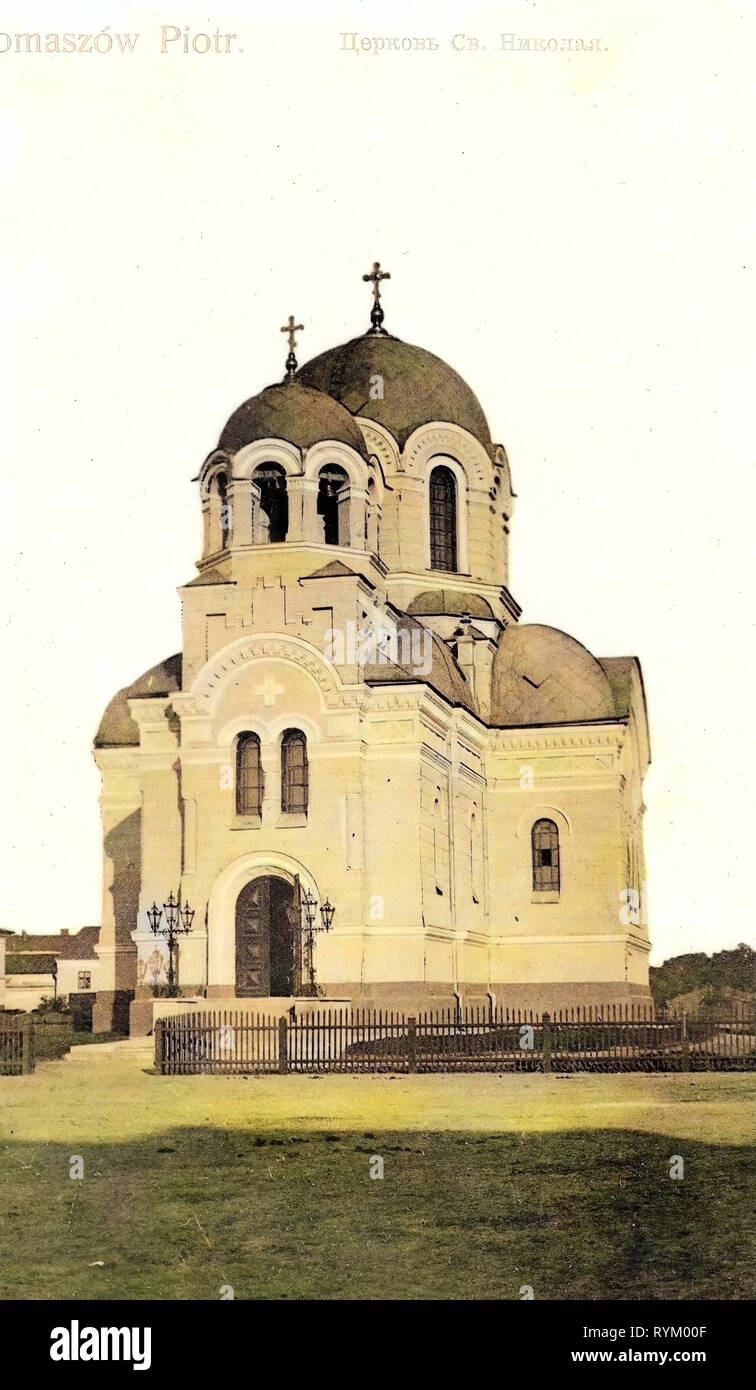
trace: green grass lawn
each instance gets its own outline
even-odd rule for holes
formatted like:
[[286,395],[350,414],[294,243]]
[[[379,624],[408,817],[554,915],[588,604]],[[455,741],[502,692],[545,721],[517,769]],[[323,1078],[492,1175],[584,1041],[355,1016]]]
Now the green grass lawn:
[[[0,1079],[0,1296],[6,1299],[100,1298],[216,1299],[229,1283],[238,1299],[518,1299],[521,1284],[532,1285],[537,1299],[744,1298],[753,1296],[753,1200],[748,1188],[756,1079],[745,1075],[657,1076],[523,1076],[160,1078],[150,1074],[150,1052],[130,1042],[82,1049],[32,1075]],[[678,1153],[686,1161],[683,1181],[669,1179],[669,1159]],[[71,1156],[84,1158],[84,1181],[69,1178]],[[384,1158],[384,1180],[368,1176],[372,1154]]]

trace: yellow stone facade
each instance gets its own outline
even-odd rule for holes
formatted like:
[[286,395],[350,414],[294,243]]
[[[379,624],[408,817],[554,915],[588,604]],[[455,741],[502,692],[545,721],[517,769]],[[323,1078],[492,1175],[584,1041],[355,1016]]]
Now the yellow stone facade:
[[[198,473],[204,542],[197,576],[182,589],[183,649],[111,700],[96,737],[95,757],[102,776],[104,883],[96,1027],[107,1026],[114,1000],[127,991],[146,998],[166,973],[146,912],[179,888],[196,913],[180,949],[181,990],[217,1000],[295,996],[303,990],[300,921],[303,898],[335,905],[332,927],[315,938],[314,971],[319,991],[357,1007],[451,1008],[456,1002],[538,1008],[647,999],[649,938],[643,918],[642,780],[650,757],[641,671],[635,658],[596,659],[575,640],[551,628],[519,624],[520,609],[509,590],[508,543],[514,501],[506,451],[491,440],[481,407],[467,385],[440,360],[385,334],[373,329],[262,392],[236,411]],[[282,743],[293,729],[306,739],[307,805],[292,808]],[[266,891],[251,928],[240,919],[239,896],[257,880],[290,885],[287,927],[275,888]],[[257,803],[239,807],[238,764],[240,735],[255,740]],[[292,975],[280,974],[281,936],[289,930],[297,958]],[[247,930],[256,932],[256,966],[244,975]]]

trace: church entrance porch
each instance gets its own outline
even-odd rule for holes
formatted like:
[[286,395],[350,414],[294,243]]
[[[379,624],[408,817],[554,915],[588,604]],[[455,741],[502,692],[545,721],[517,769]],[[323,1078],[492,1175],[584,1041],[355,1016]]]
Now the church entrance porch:
[[299,988],[301,941],[299,926],[300,911],[294,885],[280,877],[264,876],[250,881],[238,895],[235,913],[235,994],[241,998],[291,997],[296,994]]

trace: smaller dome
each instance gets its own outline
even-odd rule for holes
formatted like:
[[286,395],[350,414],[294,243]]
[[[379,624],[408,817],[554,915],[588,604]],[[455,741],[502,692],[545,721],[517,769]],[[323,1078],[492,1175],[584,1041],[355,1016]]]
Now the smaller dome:
[[367,450],[359,427],[349,412],[329,395],[296,382],[285,382],[268,387],[242,404],[229,419],[220,437],[219,448],[233,454],[258,439],[270,438],[284,440],[303,450],[323,440],[335,440],[348,445],[367,459]]
[[458,616],[464,614],[481,619],[492,619],[494,615],[491,607],[486,600],[475,594],[445,589],[423,591],[411,600],[407,609],[408,614],[417,616],[448,615]]
[[412,683],[426,683],[453,705],[460,705],[475,713],[475,707],[471,690],[465,677],[448,646],[437,635],[410,616],[402,615],[397,622],[397,633],[409,632],[411,642],[413,632],[417,636],[427,633],[430,640],[430,670],[425,673],[417,672],[409,665],[390,662],[371,664],[364,667],[364,682],[369,685],[393,685],[405,682]]
[[491,724],[502,726],[523,726],[594,721],[615,718],[616,712],[610,684],[605,671],[589,651],[575,639],[561,631],[547,626],[534,624],[509,627],[503,635],[495,657],[492,678]]
[[178,653],[168,658],[146,672],[130,685],[119,691],[110,701],[103,715],[93,743],[96,748],[115,746],[135,746],[139,744],[139,730],[131,715],[128,704],[130,698],[164,697],[181,689],[182,673],[182,655]]

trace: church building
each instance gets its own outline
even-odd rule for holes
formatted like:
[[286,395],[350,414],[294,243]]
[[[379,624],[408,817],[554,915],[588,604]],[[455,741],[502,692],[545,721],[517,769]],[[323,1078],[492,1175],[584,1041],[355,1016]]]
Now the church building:
[[196,574],[182,589],[183,647],[114,696],[104,712],[94,745],[101,778],[104,857],[103,917],[97,946],[95,1030],[108,1029],[131,997],[144,1002],[169,978],[165,939],[151,928],[176,904],[181,934],[174,959],[182,995],[278,1012],[303,997],[405,1011],[492,1004],[539,1010],[648,1000],[648,932],[640,906],[644,885],[642,781],[650,758],[642,675],[636,657],[595,657],[575,638],[550,626],[523,623],[510,585],[508,553],[514,496],[505,447],[492,440],[485,414],[473,391],[445,361],[386,332],[380,286],[390,277],[376,264],[368,276],[374,301],[368,331],[298,367],[293,348],[302,326],[289,319],[286,376],[234,410],[197,475],[203,547]]

